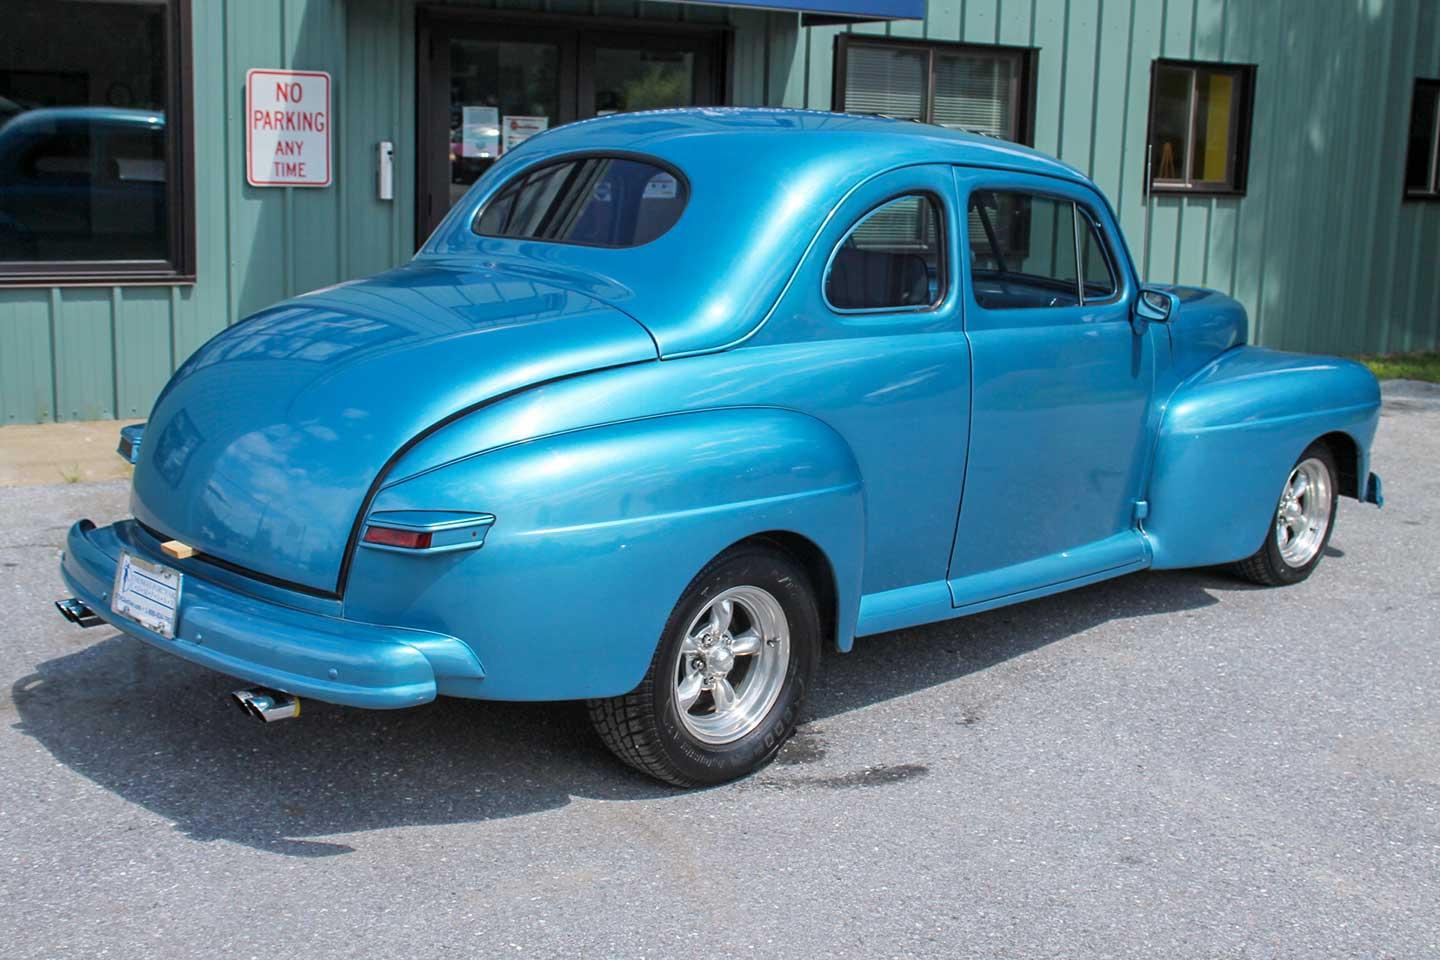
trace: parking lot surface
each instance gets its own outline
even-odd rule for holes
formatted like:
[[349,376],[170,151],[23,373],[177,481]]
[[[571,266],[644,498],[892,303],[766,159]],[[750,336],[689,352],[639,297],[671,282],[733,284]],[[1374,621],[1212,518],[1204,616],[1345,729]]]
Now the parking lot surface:
[[0,656],[0,957],[659,957],[1440,957],[1440,394],[1419,387],[1389,392],[1373,463],[1387,481],[1384,511],[1345,500],[1329,554],[1310,582],[1283,590],[1258,590],[1217,571],[1141,574],[1005,610],[858,642],[851,655],[827,654],[806,721],[775,764],[748,780],[708,791],[673,791],[629,771],[605,753],[576,705],[445,701],[399,713],[366,712],[307,702],[302,718],[265,727],[224,702],[237,683],[100,628],[79,631],[56,616],[57,558],[67,523],[83,515],[104,523],[126,512],[122,482],[0,489],[0,596],[6,605]]

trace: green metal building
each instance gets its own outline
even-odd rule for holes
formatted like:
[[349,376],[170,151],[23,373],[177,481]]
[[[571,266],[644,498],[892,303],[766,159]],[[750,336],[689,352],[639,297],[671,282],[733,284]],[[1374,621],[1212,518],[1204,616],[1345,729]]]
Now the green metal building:
[[[1032,144],[1089,173],[1112,199],[1146,279],[1218,287],[1246,303],[1257,342],[1280,348],[1357,355],[1440,345],[1440,9],[1437,0],[930,0],[923,19],[905,19],[904,2],[782,2],[787,10],[646,0],[7,0],[0,69],[0,423],[143,417],[173,368],[216,330],[289,295],[401,264],[453,200],[497,155],[537,129],[600,113],[679,104],[777,105],[887,113],[984,130]],[[283,152],[256,107],[302,97],[322,130],[306,128],[305,162],[274,170],[317,186],[258,186],[255,167]],[[327,73],[329,90],[264,73],[248,87],[251,69]]]

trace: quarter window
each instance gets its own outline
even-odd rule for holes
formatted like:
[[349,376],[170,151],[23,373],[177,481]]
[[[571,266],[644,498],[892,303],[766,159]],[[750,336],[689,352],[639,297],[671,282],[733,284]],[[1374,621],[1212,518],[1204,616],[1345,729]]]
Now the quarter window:
[[688,199],[686,184],[676,173],[643,160],[620,157],[591,156],[542,165],[513,178],[477,214],[473,227],[482,236],[521,238],[604,247],[633,247],[652,241],[667,231],[679,217]]
[[187,152],[186,78],[189,35],[188,0],[84,0],[58,5],[51,0],[9,0],[0,41],[0,280],[170,278],[193,275],[193,237]]
[[1153,190],[1201,193],[1242,193],[1246,184],[1254,70],[1252,66],[1160,60],[1153,67],[1150,119],[1150,182]]
[[923,309],[941,301],[944,291],[942,229],[937,204],[927,195],[913,195],[894,199],[871,211],[850,231],[832,255],[825,281],[825,298],[834,309],[845,310]]
[[1119,292],[1114,262],[1096,224],[1085,210],[1071,201],[1016,192],[983,190],[972,193],[968,210],[972,287],[977,304],[987,309],[1011,309],[1072,306],[1109,300]]
[[1118,291],[1113,264],[1095,223],[1083,212],[1078,213],[1079,228],[1080,272],[1084,282],[1084,302],[1094,302],[1106,300],[1116,295]]
[[834,108],[841,112],[879,114],[978,132],[1017,142],[1029,142],[1030,67],[1033,51],[1019,48],[938,43],[897,42],[841,33],[837,38]]
[[1405,177],[1405,189],[1407,197],[1440,200],[1440,80],[1422,80],[1416,81],[1412,105]]

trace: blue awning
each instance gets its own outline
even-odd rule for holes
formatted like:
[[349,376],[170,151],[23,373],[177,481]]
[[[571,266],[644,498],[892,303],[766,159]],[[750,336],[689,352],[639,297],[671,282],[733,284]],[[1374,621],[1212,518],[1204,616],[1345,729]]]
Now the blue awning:
[[[749,8],[798,12],[804,15],[805,22],[812,23],[875,20],[923,20],[926,14],[926,0],[729,0],[722,5]],[[678,2],[703,2],[703,0],[678,0]],[[715,5],[713,0],[704,5]]]

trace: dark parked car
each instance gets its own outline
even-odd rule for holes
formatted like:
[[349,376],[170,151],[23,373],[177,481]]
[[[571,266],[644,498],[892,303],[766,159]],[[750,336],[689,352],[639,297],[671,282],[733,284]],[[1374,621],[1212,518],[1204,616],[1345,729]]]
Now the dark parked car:
[[34,109],[14,115],[0,127],[0,260],[161,260],[167,256],[165,114],[151,111],[88,106]]

